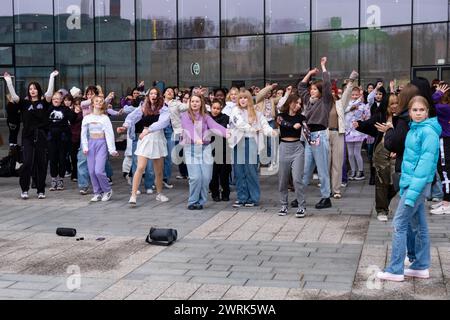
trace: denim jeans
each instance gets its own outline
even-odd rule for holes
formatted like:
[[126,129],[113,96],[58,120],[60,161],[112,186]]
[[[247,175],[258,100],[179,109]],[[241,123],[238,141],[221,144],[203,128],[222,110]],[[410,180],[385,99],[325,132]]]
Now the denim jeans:
[[80,148],[77,155],[77,173],[78,185],[79,189],[81,189],[88,188],[90,183],[90,179],[87,162],[87,157],[83,152],[82,148]]
[[212,156],[211,146],[207,145],[193,145],[189,144],[184,146],[184,154],[189,176],[189,194],[188,205],[198,204],[203,205],[207,202],[208,196],[209,184],[212,178],[214,160]]
[[307,186],[311,180],[315,166],[317,165],[317,169],[321,186],[320,187],[321,194],[321,198],[329,198],[331,193],[330,186],[330,179],[328,159],[329,151],[329,140],[327,130],[312,132],[311,135],[311,139],[315,140],[319,139],[319,145],[310,145],[306,142],[305,155],[305,160],[304,185]]
[[436,178],[435,176],[436,181],[432,186],[431,190],[431,194],[429,198],[430,200],[434,198],[442,199],[444,198],[444,194],[442,188],[442,183],[440,177],[438,173],[436,173]]
[[110,162],[109,155],[108,156],[106,161],[105,168],[106,175],[109,179],[110,178],[113,176],[113,169]]
[[[151,189],[154,184],[155,186],[155,179],[153,167],[153,161],[149,160],[147,164],[145,172],[144,185],[146,190]],[[137,157],[135,154],[139,137],[139,135],[136,135],[135,139],[132,140],[132,160],[131,171],[134,176],[137,166]]]
[[[424,189],[417,199],[413,208],[405,205],[407,189],[404,192],[399,203],[393,222],[393,226],[394,230],[393,234],[391,259],[389,264],[385,271],[394,274],[404,274],[404,260],[406,255],[407,243],[411,244],[411,238],[415,239],[414,248],[414,260],[409,269],[420,270],[429,269],[431,259],[430,254],[430,243],[425,208],[425,200],[431,186],[429,183]],[[412,251],[412,249],[407,251]]]
[[164,131],[165,136],[167,141],[167,147],[168,153],[167,157],[165,157],[164,161],[164,165],[163,180],[167,183],[169,183],[170,177],[171,179],[172,169],[172,161],[171,154],[173,149],[175,145],[173,137],[172,138],[173,133],[173,129],[171,125],[170,126],[165,128]]
[[234,170],[236,181],[237,200],[241,203],[251,203],[258,205],[260,201],[260,190],[258,170],[258,147],[254,138],[243,138],[234,149]]

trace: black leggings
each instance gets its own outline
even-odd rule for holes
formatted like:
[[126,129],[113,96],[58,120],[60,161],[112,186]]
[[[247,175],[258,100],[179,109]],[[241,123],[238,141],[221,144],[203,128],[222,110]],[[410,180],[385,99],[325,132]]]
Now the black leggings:
[[50,164],[50,173],[52,178],[58,178],[56,177],[64,178],[66,170],[66,162],[67,148],[68,138],[67,133],[63,132],[50,132],[48,139],[49,156]]
[[438,170],[442,184],[442,190],[444,194],[443,200],[450,202],[450,144],[450,137],[444,137],[440,139],[440,156],[438,160]]
[[7,120],[7,123],[9,131],[9,143],[13,145],[17,145],[18,141],[18,137],[20,129],[20,122],[11,122]]
[[47,161],[46,157],[47,145],[47,136],[44,130],[37,130],[33,137],[22,137],[23,153],[23,164],[21,168],[20,178],[19,182],[22,190],[28,192],[30,188],[31,175],[36,181],[37,193],[45,193],[45,183],[47,172]]

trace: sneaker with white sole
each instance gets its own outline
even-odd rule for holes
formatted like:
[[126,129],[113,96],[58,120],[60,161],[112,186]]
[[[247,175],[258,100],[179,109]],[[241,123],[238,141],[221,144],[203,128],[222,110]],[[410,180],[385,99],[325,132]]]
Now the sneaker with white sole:
[[411,262],[408,256],[406,256],[404,262],[404,266],[408,267],[412,264],[412,260]]
[[23,192],[21,194],[21,198],[24,200],[30,199],[29,198],[28,192]]
[[136,194],[139,195],[141,195],[141,191],[139,190],[137,190]]
[[111,189],[110,191],[104,194],[103,195],[102,199],[100,200],[103,202],[109,201],[111,199],[113,192]]
[[443,201],[436,203],[431,205],[430,208],[432,209],[436,209],[444,205]]
[[135,206],[136,206],[137,200],[136,202],[136,198],[135,196],[131,196],[128,203],[130,204],[128,205]]
[[378,279],[383,280],[398,282],[403,282],[404,280],[404,275],[400,275],[394,274],[387,272],[378,272],[376,276]]
[[426,279],[430,278],[429,269],[422,270],[406,269],[404,271],[404,275],[408,277],[412,277]]
[[296,213],[296,217],[299,218],[304,218],[306,215],[306,210],[303,208],[299,208]]
[[450,214],[450,205],[445,206],[443,205],[439,207],[430,211],[431,214],[434,215],[439,215]]
[[283,205],[279,211],[278,214],[280,216],[286,216],[288,211],[288,209],[286,205]]
[[87,195],[89,191],[89,188],[87,187],[83,188],[82,187],[79,191],[81,195]]
[[172,189],[174,187],[173,184],[170,184],[164,181],[163,180],[163,184],[164,188],[168,189]]
[[154,190],[152,189],[147,189],[146,192],[148,194],[153,194],[154,192]]
[[64,190],[64,183],[62,179],[59,179],[57,182],[57,190],[60,191]]
[[159,193],[156,197],[156,201],[164,202],[168,202],[169,200],[169,198],[164,195],[160,193],[160,195]]
[[384,214],[381,214],[377,215],[377,217],[378,221],[385,222],[389,221],[388,220],[388,215]]
[[98,202],[102,200],[102,195],[100,194],[95,194],[91,200],[89,201],[92,202]]
[[57,190],[57,186],[58,180],[56,178],[52,178],[51,185],[49,189],[49,191],[55,191]]
[[46,197],[44,193],[39,193],[38,195],[38,199],[45,199]]

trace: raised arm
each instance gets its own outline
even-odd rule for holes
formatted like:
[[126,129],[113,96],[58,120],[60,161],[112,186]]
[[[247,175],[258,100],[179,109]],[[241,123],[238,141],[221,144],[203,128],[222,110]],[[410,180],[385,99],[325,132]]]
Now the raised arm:
[[51,102],[52,97],[55,90],[55,79],[59,74],[60,73],[56,70],[50,74],[48,87],[47,91],[44,95],[45,98],[47,102]]
[[304,103],[307,104],[310,99],[310,94],[308,88],[308,84],[312,76],[317,74],[320,71],[317,68],[310,70],[308,73],[298,85],[298,91],[299,95]]
[[166,106],[165,106],[161,109],[160,114],[160,115],[157,122],[154,123],[148,128],[149,132],[152,132],[164,129],[170,125],[170,112],[168,107]]
[[12,79],[10,74],[6,72],[4,74],[4,78],[6,82],[8,90],[14,103],[18,103],[20,100],[20,99],[16,92],[13,84],[12,83]]
[[322,98],[325,104],[329,105],[331,108],[333,101],[332,90],[332,86],[329,71],[328,73],[326,65],[327,63],[327,57],[322,57],[321,60],[321,64],[323,76],[323,83]]
[[359,74],[354,70],[353,70],[350,76],[349,80],[350,80],[345,89],[342,96],[342,106],[345,107],[349,105],[351,98],[351,93],[355,85],[354,81],[358,78]]
[[271,85],[268,85],[264,88],[260,90],[260,91],[256,96],[256,104],[260,103],[260,102],[264,101],[264,100],[268,93],[270,93],[279,85],[275,83]]

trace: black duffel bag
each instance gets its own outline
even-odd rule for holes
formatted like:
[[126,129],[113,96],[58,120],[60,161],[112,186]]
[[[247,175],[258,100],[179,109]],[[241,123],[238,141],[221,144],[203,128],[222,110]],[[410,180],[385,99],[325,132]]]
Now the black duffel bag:
[[168,246],[170,245],[177,240],[177,230],[175,229],[170,229],[154,228],[152,227],[146,239],[146,242],[150,244]]

